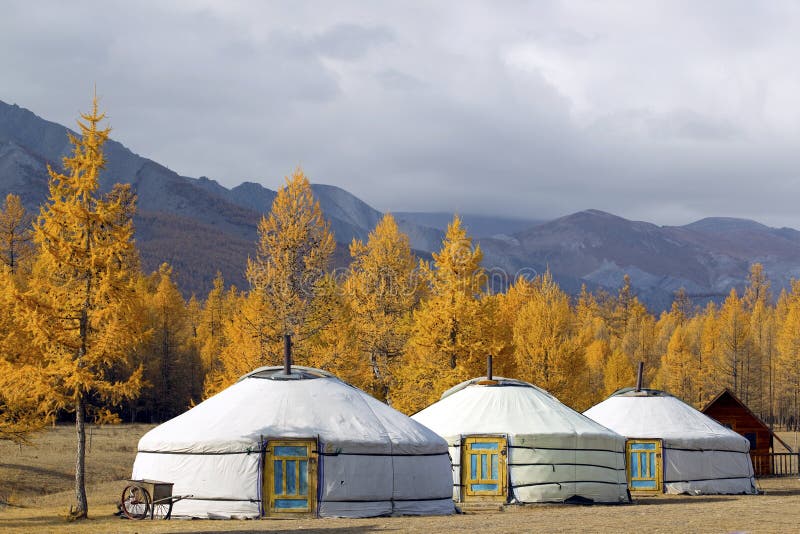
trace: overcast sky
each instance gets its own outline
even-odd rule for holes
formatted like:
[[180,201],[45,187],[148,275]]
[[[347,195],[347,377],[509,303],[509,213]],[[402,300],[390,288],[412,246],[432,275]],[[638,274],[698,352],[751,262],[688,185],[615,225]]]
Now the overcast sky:
[[95,82],[116,138],[134,151],[187,176],[208,176],[229,187],[252,180],[274,189],[294,167],[301,164],[312,181],[341,186],[379,209],[447,211],[549,218],[592,207],[661,224],[682,224],[706,216],[750,217],[775,226],[800,226],[800,4],[796,2],[711,1],[493,2],[260,2],[218,1],[56,2],[24,0],[0,4],[0,100],[21,105],[50,120],[73,126],[77,113],[87,109]]

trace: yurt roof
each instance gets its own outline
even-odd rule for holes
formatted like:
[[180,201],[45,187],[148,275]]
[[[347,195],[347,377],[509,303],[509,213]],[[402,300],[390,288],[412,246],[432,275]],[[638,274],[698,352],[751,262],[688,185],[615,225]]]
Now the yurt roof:
[[260,368],[244,376],[236,383],[184,413],[156,427],[142,437],[139,443],[139,451],[206,453],[232,453],[258,450],[261,442],[266,439],[319,437],[323,443],[337,446],[337,452],[415,454],[439,453],[446,448],[445,442],[433,432],[405,415],[323,370],[293,366],[291,375],[284,375],[282,367]]
[[749,445],[747,439],[727,428],[670,394],[659,390],[646,389],[638,391],[632,388],[626,388],[613,394],[605,400],[586,411],[584,415],[613,430],[629,438],[654,438],[666,440],[670,446],[677,447],[731,450],[747,452]]
[[615,433],[568,407],[546,391],[529,383],[518,380],[498,377],[491,380],[481,377],[460,383],[443,394],[440,400],[414,415],[414,419],[429,427],[448,439],[466,434],[551,435],[601,435],[616,437]]
[[240,377],[238,381],[241,381],[247,378],[258,378],[276,380],[304,380],[320,378],[338,378],[330,372],[319,369],[301,366],[292,365],[290,374],[286,374],[283,366],[268,366],[260,367]]

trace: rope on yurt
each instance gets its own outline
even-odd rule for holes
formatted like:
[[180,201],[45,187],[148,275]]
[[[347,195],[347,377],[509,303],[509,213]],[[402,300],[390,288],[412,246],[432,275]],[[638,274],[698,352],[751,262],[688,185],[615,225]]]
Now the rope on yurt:
[[320,452],[320,455],[327,456],[358,456],[397,457],[413,457],[436,456],[440,456],[449,455],[449,452],[431,453],[394,453],[390,451],[389,453],[373,453],[349,452],[335,451],[337,452]]
[[548,447],[537,447],[517,445],[509,445],[509,448],[525,449],[530,450],[551,450],[570,451],[593,452],[607,452],[611,453],[625,455],[624,451],[618,451],[607,449],[585,448],[576,449],[570,448]]
[[262,502],[261,499],[239,499],[219,497],[198,497],[194,496],[192,497],[185,497],[181,500],[208,501],[213,501],[236,502],[243,502],[258,503]]
[[619,485],[623,485],[627,486],[627,482],[598,481],[596,480],[574,480],[576,481],[547,482],[527,483],[523,484],[519,484],[512,486],[515,488],[522,487],[526,487],[548,485],[557,485],[561,488],[563,484],[596,484]]
[[319,503],[324,502],[322,495],[322,491],[324,487],[324,466],[323,457],[325,456],[323,452],[323,444],[319,433],[316,438],[317,444],[317,454],[318,458],[317,465],[317,473],[316,496],[318,505],[315,508],[315,513],[316,517],[320,517]]
[[604,465],[585,463],[563,463],[559,462],[553,463],[549,463],[522,463],[506,464],[510,467],[513,466],[517,467],[520,466],[552,466],[554,473],[555,471],[555,466],[564,466],[587,467],[594,467],[606,469],[614,471],[627,471],[623,468],[611,467]]
[[262,517],[266,516],[266,508],[264,500],[263,491],[264,482],[263,477],[266,464],[266,442],[263,435],[259,435],[261,453],[259,459],[259,464],[257,482],[257,492],[261,505],[260,515]]
[[181,455],[211,456],[234,455],[259,453],[260,449],[253,449],[249,448],[244,451],[233,451],[211,452],[202,452],[180,451],[158,451],[140,450],[136,453],[147,454]]
[[689,452],[723,452],[749,455],[749,452],[745,452],[740,450],[714,449],[698,448],[686,448],[672,447],[664,446],[662,450],[686,451]]

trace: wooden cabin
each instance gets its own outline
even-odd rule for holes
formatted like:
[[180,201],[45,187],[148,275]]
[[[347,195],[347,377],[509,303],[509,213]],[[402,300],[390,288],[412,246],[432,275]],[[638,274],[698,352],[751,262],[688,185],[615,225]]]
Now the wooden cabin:
[[772,432],[768,425],[757,416],[732,392],[726,388],[703,408],[702,413],[714,419],[724,426],[742,435],[750,441],[750,453],[756,476],[769,476],[773,474],[771,455],[774,451],[773,447],[775,438],[790,452],[791,448]]

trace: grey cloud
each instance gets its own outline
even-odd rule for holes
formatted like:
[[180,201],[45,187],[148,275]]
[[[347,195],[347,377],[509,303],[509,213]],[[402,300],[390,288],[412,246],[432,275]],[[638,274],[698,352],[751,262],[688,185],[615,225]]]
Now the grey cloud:
[[372,48],[393,41],[394,37],[392,31],[385,27],[365,27],[354,24],[339,24],[314,37],[313,42],[320,55],[337,59],[350,60],[361,58]]
[[95,81],[116,137],[135,151],[190,176],[208,175],[231,187],[249,179],[273,188],[299,163],[315,182],[338,184],[380,209],[448,211],[543,217],[553,217],[590,207],[634,218],[674,224],[710,215],[747,216],[775,225],[800,226],[794,199],[800,194],[800,133],[800,79],[793,65],[800,54],[800,13],[790,5],[669,2],[602,4],[564,2],[496,4],[491,2],[383,3],[139,2],[11,2],[5,5],[0,28],[0,99],[27,107],[46,118],[69,125],[88,104]]

